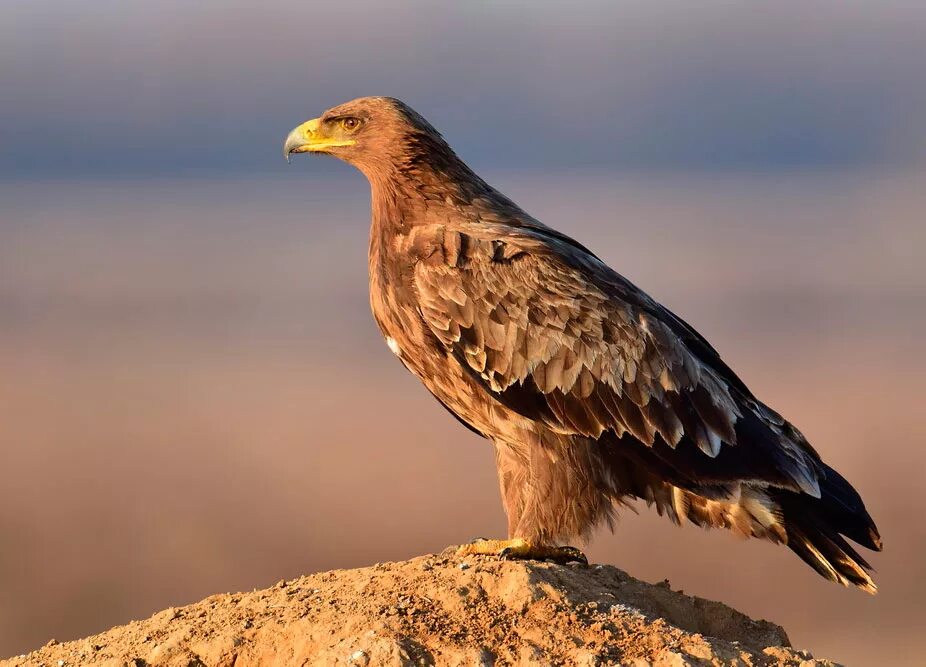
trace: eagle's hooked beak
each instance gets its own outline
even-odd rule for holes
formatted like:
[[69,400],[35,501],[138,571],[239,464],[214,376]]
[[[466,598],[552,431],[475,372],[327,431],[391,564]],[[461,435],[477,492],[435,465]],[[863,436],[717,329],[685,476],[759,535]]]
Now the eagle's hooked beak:
[[291,153],[316,152],[324,152],[331,147],[348,146],[353,145],[356,141],[349,139],[342,139],[325,136],[320,120],[316,118],[308,121],[295,128],[288,135],[284,143],[283,152],[285,159],[289,162]]

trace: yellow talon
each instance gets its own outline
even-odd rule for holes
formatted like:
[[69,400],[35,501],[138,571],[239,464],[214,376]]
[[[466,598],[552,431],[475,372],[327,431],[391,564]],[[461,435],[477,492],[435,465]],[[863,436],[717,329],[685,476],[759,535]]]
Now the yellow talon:
[[559,563],[577,562],[587,564],[587,558],[580,550],[569,546],[557,547],[534,544],[524,538],[514,538],[506,540],[490,540],[482,539],[460,546],[455,553],[459,556],[478,555],[494,555],[506,559],[543,560],[552,560]]

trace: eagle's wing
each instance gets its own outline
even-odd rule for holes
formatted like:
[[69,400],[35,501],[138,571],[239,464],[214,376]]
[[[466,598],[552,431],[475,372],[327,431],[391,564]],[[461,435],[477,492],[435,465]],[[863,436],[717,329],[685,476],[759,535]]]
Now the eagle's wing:
[[611,433],[618,438],[628,435],[652,449],[678,475],[694,484],[753,481],[819,496],[820,459],[797,430],[756,399],[704,339],[692,329],[573,241],[545,228],[514,228],[488,224],[484,230],[457,231],[447,227],[422,231],[413,275],[422,317],[441,345],[490,393],[508,407],[559,432],[598,438]]
[[683,516],[702,526],[727,526],[748,535],[784,542],[824,577],[875,592],[866,562],[842,536],[875,550],[882,548],[878,532],[857,492],[834,470],[823,463],[798,430],[754,397],[701,335],[572,240],[540,225],[481,224],[463,228],[427,227],[412,233],[415,262],[411,268],[421,316],[441,347],[493,397],[516,412],[562,434],[591,438],[632,462],[625,480],[628,494],[647,499],[679,522]]

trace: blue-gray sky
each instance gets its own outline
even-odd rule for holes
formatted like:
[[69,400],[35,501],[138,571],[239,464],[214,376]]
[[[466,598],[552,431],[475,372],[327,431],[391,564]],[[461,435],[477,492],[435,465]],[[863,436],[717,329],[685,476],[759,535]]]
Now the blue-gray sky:
[[144,1],[6,0],[0,8],[0,173],[6,176],[177,173],[201,169],[252,172],[280,169],[279,144],[287,129],[335,104],[365,94],[400,96],[430,118],[463,155],[482,166],[524,168],[595,166],[682,169],[766,168],[798,166],[855,166],[923,162],[926,152],[926,5],[891,0],[794,2],[589,2],[584,4],[516,1],[454,3],[353,1],[335,2]]

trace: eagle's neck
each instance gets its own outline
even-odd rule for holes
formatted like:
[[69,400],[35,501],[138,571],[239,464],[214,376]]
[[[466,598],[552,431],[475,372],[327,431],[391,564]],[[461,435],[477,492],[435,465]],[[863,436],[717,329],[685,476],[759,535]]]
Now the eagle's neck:
[[400,152],[387,162],[365,172],[371,185],[374,234],[400,233],[417,224],[427,224],[438,219],[458,219],[470,212],[477,218],[481,209],[490,208],[497,212],[521,213],[520,209],[509,199],[490,186],[453,152],[439,135],[418,134],[407,137]]

